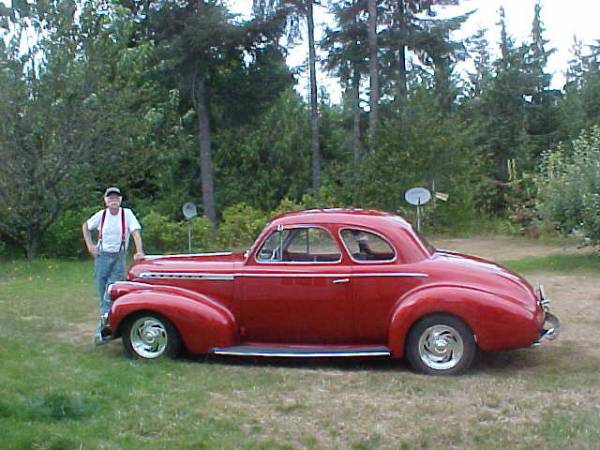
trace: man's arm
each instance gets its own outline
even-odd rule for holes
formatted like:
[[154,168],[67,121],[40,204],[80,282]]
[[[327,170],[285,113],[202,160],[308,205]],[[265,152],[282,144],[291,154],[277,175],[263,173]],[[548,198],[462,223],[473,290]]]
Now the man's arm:
[[98,249],[97,248],[93,243],[90,231],[89,230],[87,225],[87,221],[83,223],[82,228],[83,235],[86,246],[89,253],[94,257],[96,257],[98,253]]
[[131,232],[131,234],[133,238],[136,249],[136,251],[134,255],[134,260],[137,261],[143,259],[145,256],[143,249],[141,234],[139,229],[136,229]]

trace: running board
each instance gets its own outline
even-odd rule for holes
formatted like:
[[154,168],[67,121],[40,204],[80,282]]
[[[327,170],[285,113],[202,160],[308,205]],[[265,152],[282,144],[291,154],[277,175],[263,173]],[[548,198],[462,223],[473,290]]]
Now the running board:
[[303,357],[307,358],[328,357],[373,357],[390,356],[390,349],[384,346],[322,346],[280,346],[258,345],[242,345],[229,347],[214,348],[209,352],[216,355],[237,356],[278,357]]

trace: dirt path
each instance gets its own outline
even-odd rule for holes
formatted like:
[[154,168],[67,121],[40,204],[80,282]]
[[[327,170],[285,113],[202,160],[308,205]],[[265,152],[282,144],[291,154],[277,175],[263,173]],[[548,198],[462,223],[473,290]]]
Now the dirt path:
[[437,248],[456,251],[467,254],[474,255],[495,261],[505,260],[515,260],[530,257],[539,257],[558,254],[569,253],[586,253],[592,251],[588,248],[578,248],[575,243],[563,242],[559,244],[527,239],[525,238],[500,236],[500,237],[456,238],[451,239],[437,238],[432,238],[431,243]]

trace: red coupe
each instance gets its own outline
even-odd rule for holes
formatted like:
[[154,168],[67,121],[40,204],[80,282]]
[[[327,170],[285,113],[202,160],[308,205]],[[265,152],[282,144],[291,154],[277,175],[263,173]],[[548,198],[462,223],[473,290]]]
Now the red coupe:
[[320,209],[279,215],[267,225],[250,249],[244,253],[223,253],[152,256],[130,266],[127,281],[113,283],[108,290],[112,303],[108,316],[103,318],[104,334],[108,339],[122,337],[126,353],[135,358],[149,359],[176,355],[183,349],[192,354],[287,357],[406,357],[417,371],[433,374],[455,374],[470,368],[477,351],[502,350],[534,346],[558,336],[559,320],[548,311],[548,302],[540,285],[536,290],[520,276],[496,264],[479,258],[433,248],[418,235],[407,221],[397,215],[372,210]]

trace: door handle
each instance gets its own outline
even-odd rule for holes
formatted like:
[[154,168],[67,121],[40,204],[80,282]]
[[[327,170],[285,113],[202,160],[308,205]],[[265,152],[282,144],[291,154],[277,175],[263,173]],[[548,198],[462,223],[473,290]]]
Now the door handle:
[[333,283],[335,284],[346,283],[347,283],[351,280],[348,278],[340,278],[342,279],[337,279],[333,280]]

